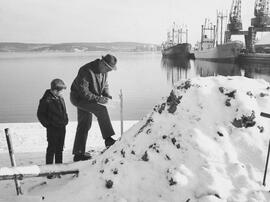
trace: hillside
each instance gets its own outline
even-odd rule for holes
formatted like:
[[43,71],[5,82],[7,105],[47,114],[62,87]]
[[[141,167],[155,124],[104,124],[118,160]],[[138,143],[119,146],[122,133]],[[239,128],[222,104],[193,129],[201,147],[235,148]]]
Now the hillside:
[[57,51],[62,52],[72,52],[95,51],[154,51],[158,49],[158,46],[154,44],[139,43],[131,42],[123,42],[101,43],[69,43],[49,44],[45,44],[23,43],[9,43],[3,42],[1,43],[0,44],[0,52],[42,52],[46,51],[53,52]]

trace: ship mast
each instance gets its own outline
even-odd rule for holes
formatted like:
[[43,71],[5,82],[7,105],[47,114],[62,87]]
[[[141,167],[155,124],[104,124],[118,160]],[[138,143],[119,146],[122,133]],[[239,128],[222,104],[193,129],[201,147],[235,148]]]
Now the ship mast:
[[[220,45],[224,44],[223,43],[223,29],[224,27],[223,22],[225,18],[226,20],[227,16],[228,15],[223,14],[223,10],[222,12],[218,12],[217,17],[218,21],[220,18],[220,24],[221,22],[220,27]],[[218,27],[217,28],[218,30]]]
[[175,22],[173,23],[172,34],[172,44],[174,44],[175,36]]
[[185,40],[187,44],[188,42],[188,31],[187,26],[185,32],[183,26],[183,24],[180,28],[179,30],[178,28],[178,43],[183,43],[184,39],[183,41],[183,34],[185,34]]
[[180,31],[180,42],[181,44],[183,40],[182,36],[183,30],[181,26]]
[[[213,47],[215,46],[215,36],[216,38],[215,30],[216,26],[211,23],[210,23],[209,19],[205,19],[205,21],[204,25],[201,25],[201,37],[200,50],[203,50],[204,48],[204,44],[209,44],[207,45],[209,49],[209,45],[210,43],[212,48]],[[208,39],[208,35],[209,33],[209,37]],[[207,30],[207,35],[206,33]]]
[[186,27],[186,43],[188,43],[188,29]]
[[216,42],[216,47],[218,45],[219,35],[219,18],[218,17],[219,13],[217,10],[216,24],[215,34],[216,32],[215,36],[216,34],[216,40],[215,38]]

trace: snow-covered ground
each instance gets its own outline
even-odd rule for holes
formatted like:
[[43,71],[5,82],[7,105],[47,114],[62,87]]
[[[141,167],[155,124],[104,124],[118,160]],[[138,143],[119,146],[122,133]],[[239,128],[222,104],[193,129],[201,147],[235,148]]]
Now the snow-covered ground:
[[[262,186],[262,182],[268,143],[270,136],[270,119],[259,116],[261,112],[270,113],[270,84],[262,80],[249,79],[244,77],[219,77],[196,78],[180,82],[168,97],[164,97],[161,102],[154,107],[153,111],[133,126],[111,147],[102,154],[94,156],[91,160],[72,164],[72,167],[76,167],[81,171],[78,178],[70,176],[49,180],[42,178],[23,180],[24,197],[16,197],[13,181],[0,183],[0,197],[4,201],[68,201],[149,202],[270,202],[270,176],[268,176],[266,187]],[[35,144],[41,140],[27,140],[37,137],[31,132],[36,126],[30,126],[26,129],[15,124],[14,131],[22,131],[31,135],[26,135],[15,144],[22,152],[24,143],[29,149],[39,147],[28,142]],[[33,157],[32,152],[27,155],[22,154],[26,163]],[[67,150],[73,145],[67,136]],[[73,135],[75,130],[75,124],[68,129]],[[104,143],[96,143],[97,148]],[[1,133],[1,145],[4,140]],[[41,150],[45,150],[45,144]]]
[[[8,151],[7,146],[6,139],[4,131],[5,128],[10,128],[12,139],[13,145],[15,152],[44,152],[47,146],[46,133],[46,129],[39,123],[0,123],[0,154]],[[89,132],[87,145],[94,147],[104,147],[104,142],[101,136],[100,130],[97,121],[93,121],[92,127]],[[64,150],[68,150],[72,149],[74,141],[77,124],[77,122],[70,122],[67,126]],[[120,137],[120,121],[111,121],[116,134],[114,137],[116,139]],[[138,121],[124,121],[124,130],[130,129],[129,128]]]

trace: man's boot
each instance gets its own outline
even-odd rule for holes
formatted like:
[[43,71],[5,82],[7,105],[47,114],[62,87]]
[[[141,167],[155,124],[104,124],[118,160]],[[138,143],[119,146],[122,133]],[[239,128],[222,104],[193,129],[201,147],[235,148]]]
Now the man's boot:
[[75,154],[73,158],[74,163],[75,162],[79,161],[83,161],[91,159],[91,156],[90,155],[82,154]]
[[105,146],[108,148],[115,143],[116,139],[115,141],[112,137],[109,137],[105,139]]

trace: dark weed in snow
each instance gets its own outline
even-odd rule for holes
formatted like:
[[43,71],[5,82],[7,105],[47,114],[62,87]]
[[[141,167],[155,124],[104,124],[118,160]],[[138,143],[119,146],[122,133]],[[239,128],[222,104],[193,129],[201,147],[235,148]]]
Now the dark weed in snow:
[[174,136],[171,140],[173,144],[174,146],[176,142],[176,138]]
[[261,91],[260,96],[261,97],[269,96],[270,95],[266,93],[262,93]]
[[227,93],[225,93],[225,91],[229,91],[223,87],[219,87],[219,91],[223,94],[224,94],[230,98],[235,98],[235,93],[238,91],[234,90]]
[[107,186],[105,187],[109,189],[113,187],[113,181],[111,180],[106,180],[105,186]]
[[167,160],[171,160],[171,158],[166,154],[165,156]]
[[116,168],[112,170],[113,174],[116,175],[118,174],[118,169]]
[[122,148],[121,153],[122,157],[125,158],[125,152]]
[[144,129],[145,128],[148,126],[150,126],[152,122],[154,122],[152,117],[151,117],[149,118],[148,118],[145,124],[139,129],[138,133],[141,133]]
[[147,151],[145,151],[144,155],[140,158],[144,161],[149,161],[149,159]]
[[248,91],[246,94],[251,97],[254,97],[251,91]]
[[187,90],[188,89],[191,87],[191,82],[192,81],[188,80],[186,81],[176,88],[179,89],[177,90],[183,89]]
[[264,132],[264,127],[262,126],[257,126],[261,134],[262,133]]
[[183,96],[177,97],[174,92],[175,91],[171,91],[170,95],[167,99],[167,105],[169,106],[168,111],[170,113],[174,113],[177,109],[178,104],[179,104],[182,97]]
[[225,104],[228,108],[229,107],[231,106],[230,99],[226,99]]
[[159,113],[160,114],[163,112],[166,106],[166,103],[161,103],[163,104],[159,104],[154,107],[154,111]]
[[150,134],[151,133],[151,129],[148,129],[146,132],[146,134]]
[[221,132],[217,131],[217,134],[222,137],[224,136]]
[[224,87],[219,87],[219,90],[223,95],[224,91]]
[[234,90],[228,93],[225,93],[225,95],[231,98],[235,98],[235,93],[238,91]]
[[178,183],[172,179],[174,178],[170,178],[169,183],[170,186],[176,185]]
[[255,114],[253,110],[252,113],[250,116],[246,116],[244,115],[240,118],[242,119],[236,119],[236,117],[232,123],[235,127],[239,128],[246,127],[244,128],[252,127],[257,123],[253,120],[255,119]]

